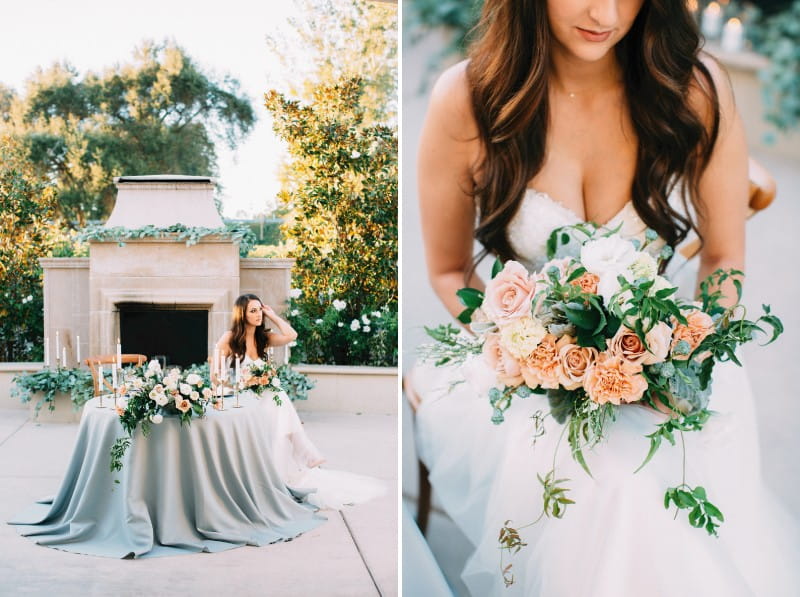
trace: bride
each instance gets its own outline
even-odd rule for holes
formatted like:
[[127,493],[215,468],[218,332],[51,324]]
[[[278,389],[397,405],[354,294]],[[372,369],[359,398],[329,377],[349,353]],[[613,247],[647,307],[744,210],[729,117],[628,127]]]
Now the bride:
[[[746,140],[727,77],[713,58],[700,52],[696,26],[682,0],[486,0],[470,58],[444,72],[433,91],[419,149],[420,210],[430,284],[454,317],[462,310],[455,291],[465,286],[484,289],[475,266],[486,254],[517,260],[534,270],[546,262],[546,241],[554,228],[590,220],[634,238],[653,228],[665,243],[676,247],[691,233],[703,239],[698,271],[674,258],[667,273],[687,297],[694,294],[696,282],[719,268],[743,269],[748,180]],[[687,434],[686,481],[703,484],[726,518],[717,540],[663,509],[663,491],[681,476],[681,449],[662,448],[649,464],[633,476],[647,449],[645,437],[665,415],[643,408],[622,409],[603,442],[586,458],[595,478],[588,477],[564,449],[555,463],[551,460],[561,429],[549,416],[544,433],[532,446],[534,412],[548,409],[546,398],[537,395],[512,405],[502,425],[492,426],[488,399],[469,386],[475,369],[468,363],[461,367],[417,366],[410,374],[407,387],[420,401],[417,418],[419,452],[443,506],[476,548],[462,576],[472,595],[603,596],[654,595],[797,595],[800,589],[794,568],[800,556],[794,525],[761,487],[754,407],[744,370],[728,364],[716,366],[710,406],[716,413],[701,433]],[[554,465],[570,482],[572,504],[563,519],[545,518],[519,532],[527,547],[504,561],[514,582],[505,588],[497,536],[509,518],[518,528],[538,518],[542,489],[536,479]],[[472,260],[473,237],[481,242],[484,251]],[[726,283],[721,291],[735,303],[735,292]]]
[[[270,442],[270,452],[287,485],[296,488],[312,488],[307,500],[319,508],[339,509],[344,506],[367,501],[385,492],[385,486],[378,480],[342,471],[324,470],[319,467],[327,461],[308,437],[291,400],[282,400],[280,405],[270,398],[264,397],[259,403],[268,410],[272,433],[265,440]],[[269,347],[286,345],[297,338],[297,332],[268,305],[262,303],[257,295],[245,294],[238,297],[234,303],[231,328],[217,341],[216,348],[226,358],[240,359],[243,367],[253,364],[262,366]],[[278,331],[271,331],[265,326],[268,320],[274,323]]]

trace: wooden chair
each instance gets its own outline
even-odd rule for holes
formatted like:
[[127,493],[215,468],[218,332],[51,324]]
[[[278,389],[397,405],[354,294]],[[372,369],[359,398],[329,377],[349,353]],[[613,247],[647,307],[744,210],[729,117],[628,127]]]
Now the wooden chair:
[[[117,354],[110,355],[100,355],[87,358],[84,362],[88,366],[93,378],[94,395],[98,397],[98,365],[109,365],[117,362]],[[147,356],[140,354],[121,354],[121,360],[122,364],[134,364],[138,366],[147,361]],[[101,381],[110,393],[114,390],[105,378]]]
[[[748,164],[750,185],[749,194],[749,211],[748,218],[765,209],[773,202],[777,192],[776,183],[772,176],[765,168],[751,157]],[[419,490],[416,522],[424,536],[426,531],[431,507],[432,489],[429,479],[429,473],[424,463],[418,459],[418,468]],[[406,376],[403,380],[403,392],[415,418],[420,403],[420,399]],[[701,246],[699,239],[695,239],[685,244],[679,251],[687,260],[693,258],[699,253]]]
[[[751,157],[749,160],[749,179],[750,183],[749,192],[749,209],[748,218],[753,216],[758,212],[768,207],[773,201],[777,192],[776,182],[770,173],[760,164]],[[699,239],[693,239],[685,244],[679,250],[680,254],[688,260],[694,257],[699,253],[701,246]]]

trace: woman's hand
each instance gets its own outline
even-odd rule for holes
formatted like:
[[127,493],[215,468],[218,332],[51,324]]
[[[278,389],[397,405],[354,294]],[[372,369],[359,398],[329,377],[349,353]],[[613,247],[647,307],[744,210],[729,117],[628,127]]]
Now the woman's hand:
[[263,304],[262,305],[262,311],[264,315],[272,320],[275,320],[276,315],[273,309],[269,305]]

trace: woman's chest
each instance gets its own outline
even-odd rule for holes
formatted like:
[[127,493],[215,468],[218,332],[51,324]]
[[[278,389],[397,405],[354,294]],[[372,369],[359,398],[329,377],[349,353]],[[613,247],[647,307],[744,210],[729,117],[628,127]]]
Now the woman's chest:
[[581,105],[564,102],[553,106],[548,126],[545,156],[542,168],[527,186],[546,192],[584,219],[603,222],[618,212],[631,197],[631,184],[635,174],[637,155],[637,139],[627,112],[619,102],[603,101],[594,104]]

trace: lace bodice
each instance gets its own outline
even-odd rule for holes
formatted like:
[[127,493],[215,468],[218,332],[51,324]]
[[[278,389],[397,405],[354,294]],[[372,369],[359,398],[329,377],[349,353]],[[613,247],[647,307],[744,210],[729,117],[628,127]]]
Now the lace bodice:
[[[547,240],[554,229],[583,222],[573,211],[547,194],[529,188],[525,193],[518,211],[509,223],[508,230],[509,241],[525,266],[531,270],[539,270],[547,260],[546,247]],[[644,234],[647,227],[635,211],[633,205],[630,201],[604,226],[612,229],[621,225],[620,233],[627,237],[644,239]]]

